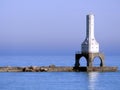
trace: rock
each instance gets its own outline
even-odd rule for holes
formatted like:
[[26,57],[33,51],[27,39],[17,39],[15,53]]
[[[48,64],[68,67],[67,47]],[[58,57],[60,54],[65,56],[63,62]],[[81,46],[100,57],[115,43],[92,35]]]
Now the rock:
[[35,70],[36,68],[36,66],[30,66],[29,69]]
[[40,68],[40,71],[43,72],[47,72],[49,70],[46,68]]
[[53,65],[49,65],[49,68],[55,68],[57,66]]
[[30,67],[25,67],[24,69],[23,67],[23,72],[32,72],[32,69],[28,68]]

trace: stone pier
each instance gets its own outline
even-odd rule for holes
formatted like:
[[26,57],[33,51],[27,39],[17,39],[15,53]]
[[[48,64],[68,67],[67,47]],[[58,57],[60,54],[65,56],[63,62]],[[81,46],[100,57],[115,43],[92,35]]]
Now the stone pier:
[[[107,67],[109,66],[105,66],[104,61],[104,54],[102,53],[83,53],[79,54],[81,53],[76,53],[75,56],[75,65],[73,69],[75,70],[73,71],[84,72],[111,72],[119,70],[118,69],[118,67],[113,67],[115,66],[109,67],[111,66]],[[98,67],[93,66],[94,57],[95,59],[97,56],[100,60],[100,63]],[[86,67],[80,66],[80,59],[83,57],[85,57],[87,64],[86,62]]]
[[80,63],[79,62],[81,57],[85,57],[86,61],[87,61],[87,65],[85,66],[92,67],[93,66],[92,62],[93,63],[94,58],[99,57],[101,62],[100,65],[100,67],[106,66],[104,64],[104,55],[101,53],[80,53],[82,54],[77,53],[76,55],[75,53],[75,67],[79,67],[80,65]]

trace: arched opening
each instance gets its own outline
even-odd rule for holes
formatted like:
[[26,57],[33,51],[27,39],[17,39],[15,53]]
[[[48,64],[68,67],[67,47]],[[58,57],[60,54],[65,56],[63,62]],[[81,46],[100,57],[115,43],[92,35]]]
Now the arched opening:
[[100,57],[95,57],[93,60],[93,66],[98,67],[100,67],[102,63],[102,61]]
[[85,57],[81,57],[80,60],[80,66],[82,67],[86,67],[87,65],[87,61]]

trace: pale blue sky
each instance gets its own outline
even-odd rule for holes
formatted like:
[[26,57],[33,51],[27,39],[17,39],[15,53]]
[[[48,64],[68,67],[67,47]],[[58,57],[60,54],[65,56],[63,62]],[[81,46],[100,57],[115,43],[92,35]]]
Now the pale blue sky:
[[42,54],[53,55],[71,55],[75,53],[75,51],[76,51],[80,50],[80,46],[84,39],[85,39],[86,27],[86,14],[88,14],[92,12],[95,16],[95,36],[97,40],[100,44],[100,51],[104,52],[106,54],[115,54],[119,55],[120,53],[120,47],[119,49],[120,43],[120,0],[0,0],[0,54],[35,54],[44,55]]

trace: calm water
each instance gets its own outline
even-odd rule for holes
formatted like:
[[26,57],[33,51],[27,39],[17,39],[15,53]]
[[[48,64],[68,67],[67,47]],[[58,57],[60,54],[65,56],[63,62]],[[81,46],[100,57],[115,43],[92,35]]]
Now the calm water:
[[[7,72],[2,73],[1,71],[0,76],[0,90],[107,90],[105,89],[112,90],[119,90],[120,88],[120,71],[116,72],[93,72],[89,73],[85,72],[41,72],[34,73],[32,72],[27,72],[25,73],[21,72],[19,73],[13,72],[5,73]],[[74,57],[72,56],[32,56],[0,56],[0,66],[32,66],[30,65],[36,66],[40,65],[41,67],[43,65],[47,66],[51,64],[54,64],[58,66],[73,66],[74,64]],[[120,67],[120,57],[118,56],[107,56],[105,61],[107,66],[116,66]],[[99,65],[99,60],[97,57],[94,62],[94,65],[97,66]],[[80,64],[84,66],[86,62],[85,62],[84,58],[81,59],[82,63]]]

